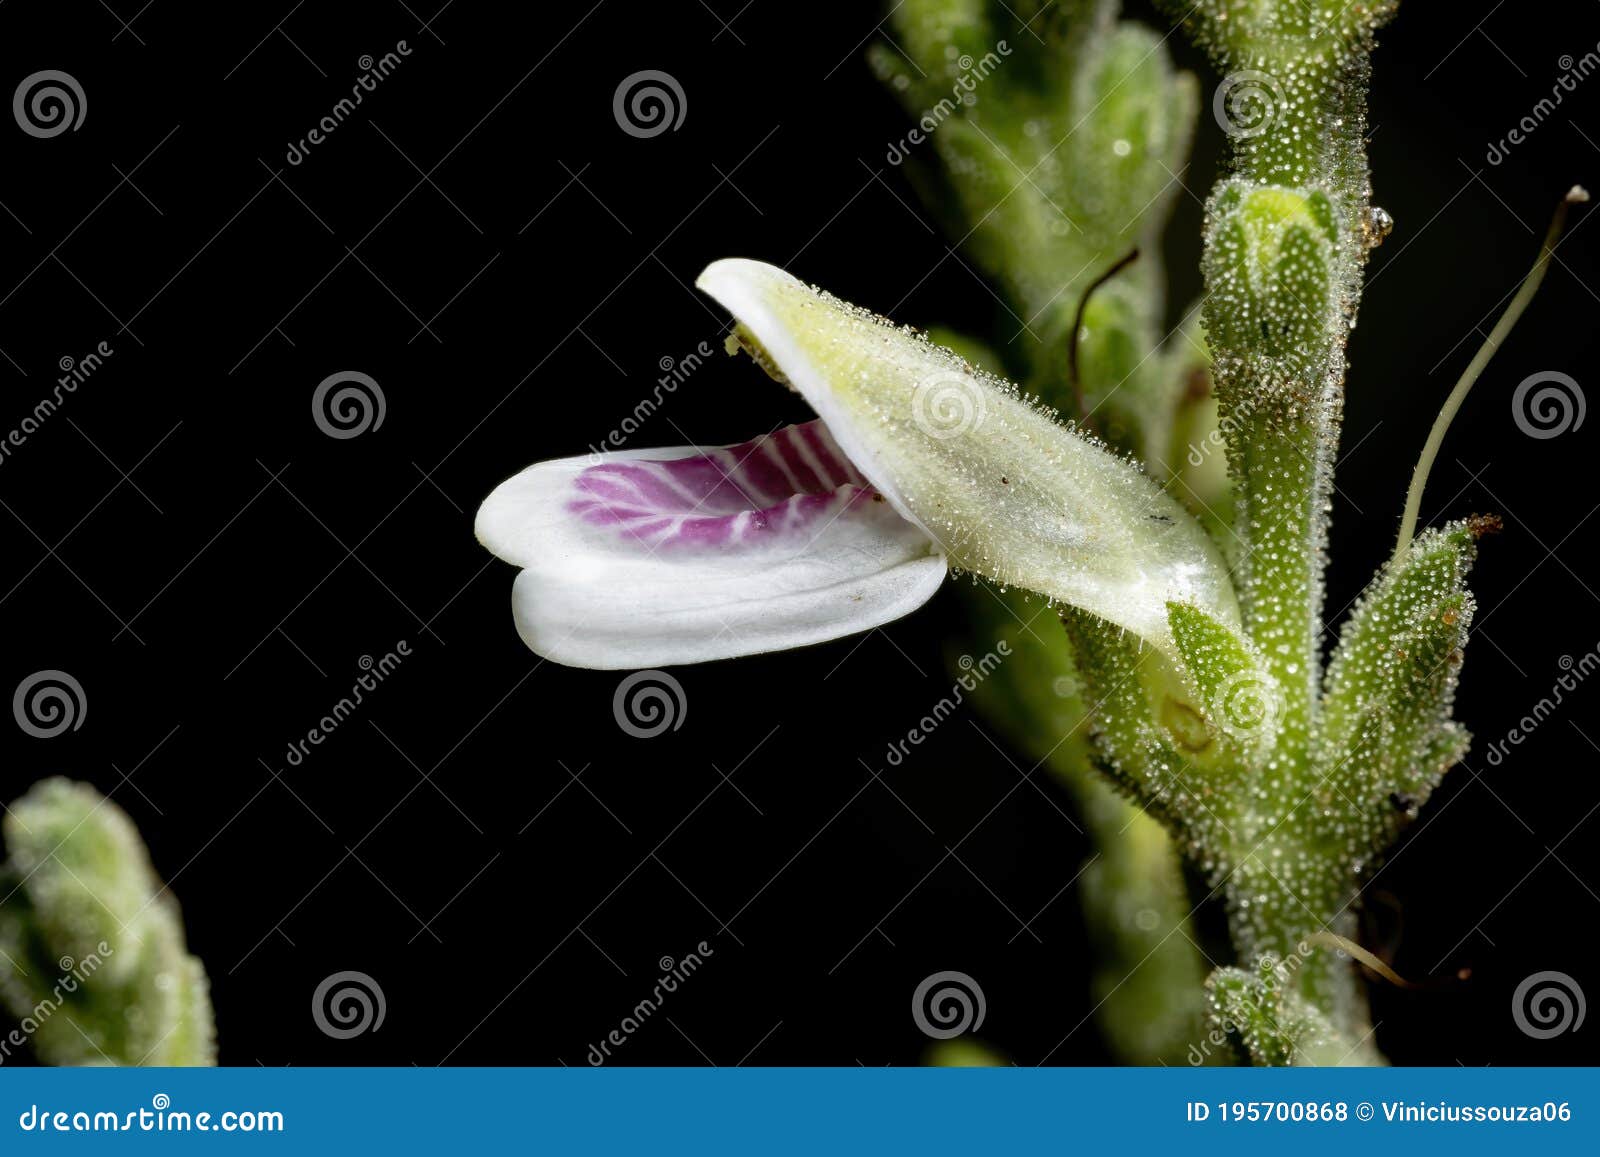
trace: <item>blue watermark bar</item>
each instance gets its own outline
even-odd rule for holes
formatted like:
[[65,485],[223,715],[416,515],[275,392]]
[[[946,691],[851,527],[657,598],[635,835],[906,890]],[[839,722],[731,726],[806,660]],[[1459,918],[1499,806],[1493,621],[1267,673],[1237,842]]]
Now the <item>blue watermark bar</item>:
[[1137,1070],[1127,1069],[257,1069],[10,1069],[0,1072],[0,1153],[229,1151],[234,1148],[291,1153],[454,1153],[484,1143],[510,1153],[740,1154],[957,1154],[1151,1152],[1161,1145],[1176,1153],[1415,1154],[1420,1146],[1449,1146],[1452,1154],[1523,1152],[1592,1154],[1600,1150],[1600,1069]]

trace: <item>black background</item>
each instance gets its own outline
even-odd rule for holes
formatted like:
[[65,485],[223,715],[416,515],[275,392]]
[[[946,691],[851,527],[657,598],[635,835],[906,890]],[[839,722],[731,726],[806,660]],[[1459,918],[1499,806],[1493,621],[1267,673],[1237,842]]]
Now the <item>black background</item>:
[[[623,1063],[916,1063],[927,1043],[908,1015],[911,989],[931,971],[965,970],[987,993],[986,1038],[1020,1063],[1100,1063],[1074,875],[1087,850],[1055,785],[998,754],[980,721],[963,716],[877,784],[885,746],[949,689],[940,648],[952,597],[882,631],[796,653],[676,670],[689,704],[681,729],[648,742],[623,735],[611,716],[617,676],[542,665],[517,642],[507,607],[513,572],[474,544],[470,515],[495,482],[533,460],[579,452],[618,424],[661,371],[725,329],[722,314],[688,287],[707,261],[734,253],[768,259],[900,320],[995,332],[994,298],[946,249],[885,152],[907,124],[862,63],[879,6],[731,0],[508,5],[420,0],[333,4],[17,3],[0,8],[3,91],[40,68],[71,72],[89,97],[82,128],[44,141],[0,125],[0,427],[12,429],[51,388],[58,362],[109,341],[114,356],[0,467],[0,685],[59,667],[86,689],[83,727],[48,741],[0,727],[0,783],[8,800],[48,773],[91,780],[132,814],[184,907],[191,945],[211,972],[224,1063],[578,1063],[653,985],[658,962],[709,941],[715,956],[617,1056]],[[1497,769],[1481,757],[1600,636],[1593,466],[1597,420],[1549,442],[1525,438],[1510,421],[1509,392],[1537,370],[1594,382],[1597,226],[1580,214],[1536,307],[1496,361],[1453,430],[1427,496],[1426,518],[1498,511],[1507,530],[1485,548],[1474,584],[1482,602],[1458,711],[1479,737],[1372,889],[1376,939],[1404,976],[1471,980],[1373,992],[1379,1044],[1398,1064],[1593,1062],[1596,1025],[1545,1043],[1515,1029],[1510,993],[1529,972],[1557,968],[1600,995],[1592,932],[1600,913],[1596,695],[1590,686]],[[1357,333],[1333,542],[1330,608],[1352,599],[1390,545],[1407,475],[1435,410],[1534,255],[1550,210],[1568,184],[1600,178],[1600,79],[1592,78],[1499,167],[1484,156],[1600,37],[1594,4],[1475,2],[1407,8],[1383,37],[1372,104],[1376,196],[1399,224],[1375,259]],[[733,442],[805,412],[747,365],[719,359],[674,396],[634,443]],[[388,1002],[383,1028],[346,1042],[322,1035],[308,1008],[318,981],[343,968],[370,973]],[[371,373],[387,397],[385,424],[351,441],[328,438],[311,422],[311,390],[340,369]],[[620,132],[610,102],[620,79],[643,68],[671,72],[688,97],[683,126],[647,141]],[[381,656],[404,638],[414,651],[357,716],[296,768],[285,749],[351,688],[362,656]],[[1221,136],[1206,114],[1171,247],[1177,303],[1197,293],[1199,202],[1212,182]],[[406,40],[412,55],[298,167],[283,158],[377,56]]]

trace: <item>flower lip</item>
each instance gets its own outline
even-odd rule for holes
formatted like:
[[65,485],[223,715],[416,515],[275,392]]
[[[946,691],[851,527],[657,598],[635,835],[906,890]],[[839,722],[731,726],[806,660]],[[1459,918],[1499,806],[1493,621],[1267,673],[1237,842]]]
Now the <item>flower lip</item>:
[[630,451],[538,463],[501,484],[483,503],[476,522],[477,537],[493,553],[524,568],[513,589],[513,614],[519,634],[534,652],[569,666],[627,669],[728,658],[818,643],[872,628],[907,614],[931,598],[942,584],[948,565],[924,534],[880,502],[829,437],[821,422],[813,421],[731,447]]

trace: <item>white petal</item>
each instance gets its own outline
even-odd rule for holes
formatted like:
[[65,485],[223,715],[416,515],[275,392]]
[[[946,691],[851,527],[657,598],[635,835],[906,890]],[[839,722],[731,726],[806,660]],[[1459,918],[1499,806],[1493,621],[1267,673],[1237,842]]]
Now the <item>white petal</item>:
[[1137,634],[1176,658],[1166,612],[1169,600],[1194,605],[1231,627],[1240,623],[1233,588],[1222,559],[1197,521],[1134,466],[1056,420],[1003,381],[980,373],[919,335],[806,286],[781,270],[752,260],[716,261],[697,283],[735,315],[754,354],[802,394],[821,416],[849,458],[902,515],[924,527],[957,566],[1082,607]]
[[934,595],[948,566],[926,535],[880,499],[834,444],[822,423],[812,421],[736,447],[621,452],[540,463],[507,480],[490,495],[477,514],[477,536],[494,554],[526,568],[514,584],[513,612],[521,638],[537,653],[570,666],[622,669],[695,662],[790,648],[866,630],[909,613]]

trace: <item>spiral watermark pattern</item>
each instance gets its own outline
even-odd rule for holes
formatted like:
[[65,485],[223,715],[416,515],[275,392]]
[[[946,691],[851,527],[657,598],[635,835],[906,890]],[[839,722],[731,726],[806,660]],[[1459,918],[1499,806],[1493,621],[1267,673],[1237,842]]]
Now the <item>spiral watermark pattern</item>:
[[1208,713],[1215,726],[1234,740],[1244,743],[1252,743],[1272,734],[1282,707],[1281,690],[1268,674],[1252,669],[1246,669],[1234,673],[1223,680],[1211,696]]
[[687,99],[681,84],[669,74],[658,70],[644,70],[629,75],[620,82],[614,94],[613,111],[617,124],[625,133],[636,138],[648,139],[679,128],[687,116]]
[[14,716],[19,727],[27,734],[36,738],[49,739],[80,729],[86,716],[87,705],[84,691],[77,679],[63,671],[50,669],[37,672],[24,679],[16,689],[13,701]]
[[686,717],[686,697],[682,685],[669,673],[658,670],[644,670],[629,675],[618,685],[613,698],[613,714],[620,729],[634,738],[653,739],[669,730],[680,730]]
[[386,400],[384,392],[376,380],[368,374],[356,371],[341,371],[324,379],[314,390],[311,405],[313,418],[318,428],[329,437],[346,440],[380,428],[386,415]]
[[1282,86],[1273,75],[1260,71],[1244,70],[1231,73],[1224,77],[1214,92],[1212,110],[1217,123],[1227,135],[1236,139],[1252,139],[1268,132],[1276,120],[1285,98]]
[[328,976],[317,986],[312,999],[312,1019],[324,1034],[335,1039],[348,1039],[380,1028],[386,1016],[386,1002],[381,986],[369,975],[359,971],[341,971]]
[[912,397],[912,414],[915,425],[924,433],[937,440],[944,441],[965,435],[978,429],[987,415],[986,399],[979,386],[966,374],[951,370],[937,373],[920,381],[915,388]]
[[930,975],[917,986],[912,998],[912,1018],[921,1032],[934,1039],[951,1039],[963,1033],[980,1029],[986,1016],[986,1002],[981,987],[970,975],[957,971],[944,971]]
[[1548,440],[1580,428],[1586,416],[1586,398],[1581,386],[1569,375],[1556,371],[1544,371],[1530,376],[1520,383],[1513,394],[1511,403],[1513,420],[1522,433],[1537,440]]
[[1512,997],[1512,1015],[1517,1026],[1525,1035],[1537,1039],[1549,1039],[1581,1028],[1586,1014],[1586,1003],[1583,991],[1576,980],[1568,974],[1557,971],[1542,971],[1528,976],[1519,984]]
[[83,89],[73,76],[57,70],[44,70],[26,77],[15,90],[13,105],[14,116],[19,127],[30,136],[42,139],[49,139],[79,128],[87,117],[87,100]]

